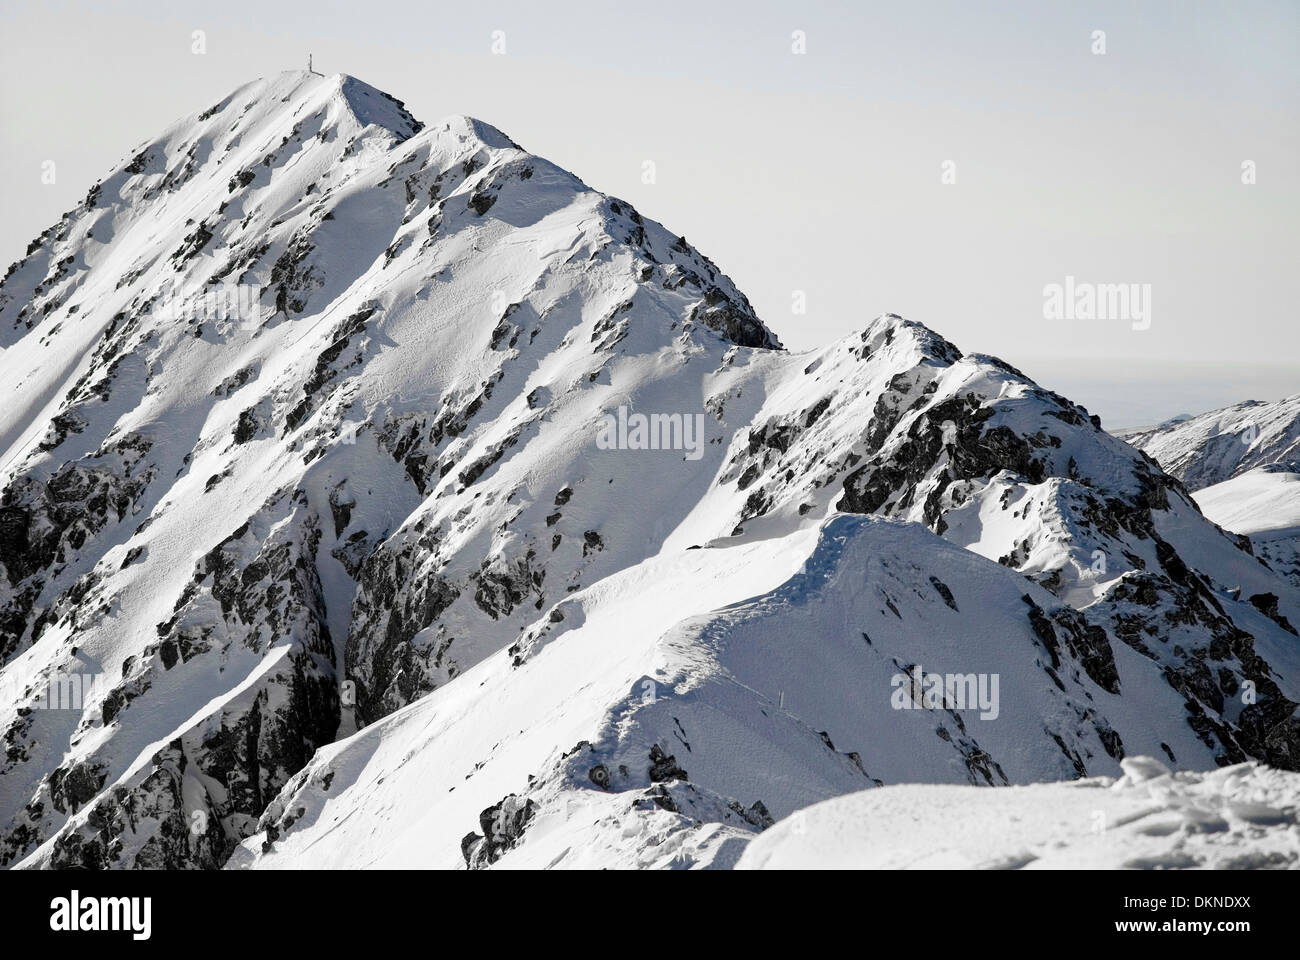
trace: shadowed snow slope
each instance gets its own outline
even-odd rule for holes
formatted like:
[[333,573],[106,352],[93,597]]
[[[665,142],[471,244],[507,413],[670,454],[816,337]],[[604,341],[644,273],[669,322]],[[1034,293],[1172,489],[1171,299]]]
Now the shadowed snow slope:
[[1247,869],[1293,867],[1300,858],[1296,800],[1300,793],[1300,775],[1246,763],[1208,773],[1174,772],[1152,758],[1138,757],[1123,761],[1124,775],[988,791],[965,787],[904,785],[863,792],[826,801],[784,819],[750,844],[737,866],[742,869],[836,869],[857,868],[1042,869],[1065,868],[1112,869]]
[[[1107,773],[1131,750],[1199,770],[1249,759],[1300,768],[1300,591],[1203,516],[1181,483],[1074,405],[994,357],[966,353],[922,325],[888,314],[816,352],[789,354],[715,265],[681,238],[469,117],[423,127],[395,99],[350,77],[287,73],[247,85],[141,147],[33,244],[0,284],[0,372],[10,390],[0,420],[0,863],[95,867],[207,867],[243,863],[731,863],[752,832],[777,815],[879,779],[1003,784]],[[998,718],[891,709],[891,675],[915,663],[924,669],[1001,676]],[[646,417],[665,433],[629,430],[612,446],[603,425]],[[554,804],[594,804],[591,820],[557,818]],[[680,836],[680,857],[652,840]],[[77,696],[50,698],[72,679]]]

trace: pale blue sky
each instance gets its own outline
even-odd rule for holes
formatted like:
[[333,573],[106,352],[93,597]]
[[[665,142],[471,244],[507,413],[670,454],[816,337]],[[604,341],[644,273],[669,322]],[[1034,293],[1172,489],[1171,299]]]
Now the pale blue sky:
[[[348,72],[399,97],[426,124],[452,112],[474,115],[687,237],[744,288],[765,321],[796,349],[824,343],[889,310],[926,323],[966,350],[997,354],[1120,426],[1245,399],[1300,392],[1296,278],[1300,271],[1300,5],[1294,2],[884,3],[364,3],[0,2],[0,158],[5,216],[0,221],[0,260],[6,264],[140,141],[256,76],[303,66],[309,50],[321,72]],[[1126,321],[1045,321],[1042,288],[1068,276],[1099,283],[1150,283],[1152,326],[1138,332]],[[41,185],[41,163],[57,163],[57,183]],[[807,34],[807,54],[791,54],[793,30]],[[1091,53],[1093,30],[1106,31],[1106,55]],[[1256,163],[1257,184],[1240,183],[1244,160]],[[190,53],[195,29],[206,31],[206,54]],[[506,55],[490,52],[494,30],[505,31]],[[940,183],[943,162],[955,163],[956,184]],[[807,314],[790,311],[795,290],[806,294]],[[656,164],[656,183],[641,183],[646,160]]]

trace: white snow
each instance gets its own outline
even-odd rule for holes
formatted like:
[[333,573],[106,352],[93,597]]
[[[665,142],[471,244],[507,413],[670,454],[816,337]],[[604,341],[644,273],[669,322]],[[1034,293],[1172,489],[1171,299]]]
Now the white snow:
[[1193,496],[1205,516],[1231,532],[1249,535],[1254,540],[1269,540],[1300,536],[1300,473],[1280,467],[1256,468],[1195,492]]
[[1300,860],[1300,827],[1297,822],[1300,775],[1246,763],[1208,772],[1172,772],[1153,758],[1135,757],[1123,761],[1124,776],[984,790],[968,787],[909,784],[881,788],[835,798],[794,813],[748,844],[737,869],[1238,869],[1295,867]]

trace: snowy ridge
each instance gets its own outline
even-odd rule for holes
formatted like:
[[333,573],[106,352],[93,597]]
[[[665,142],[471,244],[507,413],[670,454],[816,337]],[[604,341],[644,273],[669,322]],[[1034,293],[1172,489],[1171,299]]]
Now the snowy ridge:
[[[1200,513],[1184,487],[1078,407],[993,357],[964,353],[928,328],[889,314],[818,352],[789,354],[712,262],[661,226],[468,117],[422,128],[396,100],[351,78],[290,73],[246,86],[147,145],[37,241],[0,285],[1,362],[15,391],[0,421],[0,732],[0,862],[107,867],[331,864],[729,865],[770,818],[868,783],[914,779],[994,785],[1110,773],[1134,750],[1195,770],[1251,759],[1300,768],[1300,591]],[[995,720],[893,709],[891,676],[919,663],[926,669],[1000,675],[1004,698]],[[610,449],[598,441],[607,416],[672,415],[703,425],[693,449]],[[42,709],[50,685],[69,673],[96,679],[75,709]],[[182,309],[233,283],[249,296],[234,313]]]
[[[760,829],[818,799],[888,782],[1000,785],[1070,778],[1079,768],[1115,775],[1125,754],[1167,752],[1193,768],[1213,765],[1195,730],[1178,719],[1181,697],[1161,676],[1161,666],[1123,646],[1115,652],[1113,692],[1087,675],[1083,649],[1068,639],[1054,668],[1049,635],[1075,624],[1072,611],[1010,570],[940,540],[916,525],[837,514],[810,540],[809,532],[655,558],[582,591],[539,620],[522,646],[491,658],[461,679],[318,755],[269,808],[260,833],[232,858],[233,867],[454,867],[727,867]],[[920,663],[927,672],[998,675],[998,716],[958,708],[900,709],[895,678]],[[763,582],[808,554],[787,580],[764,591]],[[922,703],[923,693],[906,689],[907,703]]]
[[1190,490],[1198,490],[1230,479],[1255,467],[1300,460],[1300,394],[1275,402],[1250,401],[1125,435],[1126,440],[1155,458],[1167,472],[1183,481]]

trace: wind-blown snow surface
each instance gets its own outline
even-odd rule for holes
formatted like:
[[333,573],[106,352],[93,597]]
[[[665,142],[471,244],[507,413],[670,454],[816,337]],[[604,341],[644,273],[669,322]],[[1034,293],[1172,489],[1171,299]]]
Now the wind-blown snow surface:
[[[1112,772],[1134,750],[1195,770],[1248,759],[1300,768],[1300,592],[1203,516],[1182,486],[1075,406],[993,357],[965,354],[929,329],[888,314],[819,352],[788,354],[714,265],[676,236],[472,119],[454,118],[424,129],[394,99],[353,79],[292,73],[248,85],[145,146],[38,240],[0,285],[0,367],[12,388],[0,461],[1,859],[9,864],[116,867],[321,864],[729,864],[769,818],[876,781],[1006,784]],[[892,675],[914,663],[929,671],[1000,674],[998,717],[891,707]],[[602,449],[597,428],[617,409],[703,418],[700,449]],[[195,294],[228,281],[256,288],[255,309],[237,319],[169,314],[168,286]],[[40,710],[50,684],[68,672],[96,678],[83,705]]]
[[1300,394],[1275,402],[1250,401],[1161,425],[1154,428],[1126,433],[1124,438],[1156,459],[1167,472],[1183,481],[1188,488],[1194,491],[1229,480],[1255,467],[1300,460]]
[[1250,869],[1292,867],[1300,860],[1300,834],[1296,822],[1300,775],[1246,763],[1208,773],[1172,772],[1157,760],[1142,757],[1123,760],[1124,775],[986,791],[977,788],[906,785],[867,791],[822,802],[777,824],[749,845],[737,866],[741,869],[837,869],[860,868],[919,869]]

